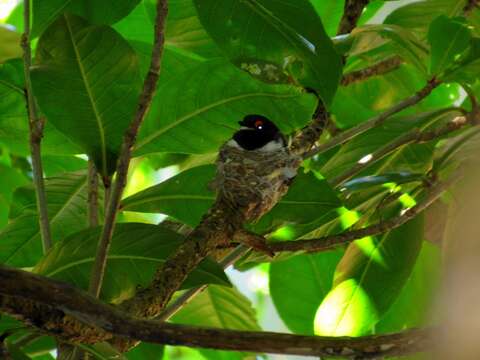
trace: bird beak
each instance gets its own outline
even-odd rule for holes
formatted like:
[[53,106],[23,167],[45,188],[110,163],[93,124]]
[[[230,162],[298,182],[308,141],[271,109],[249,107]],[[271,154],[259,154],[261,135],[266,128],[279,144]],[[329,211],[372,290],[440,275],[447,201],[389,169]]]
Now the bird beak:
[[244,121],[243,119],[242,121],[238,121],[238,124],[242,126],[246,126],[245,122]]

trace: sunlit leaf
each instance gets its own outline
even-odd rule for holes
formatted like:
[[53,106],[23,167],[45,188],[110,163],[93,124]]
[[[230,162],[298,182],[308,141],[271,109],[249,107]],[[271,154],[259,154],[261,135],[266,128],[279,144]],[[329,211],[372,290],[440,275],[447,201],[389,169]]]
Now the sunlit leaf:
[[337,268],[334,283],[334,287],[319,307],[315,319],[315,333],[320,335],[351,336],[358,336],[370,333],[375,325],[396,299],[410,275],[421,247],[423,236],[423,219],[421,215],[401,227],[377,238],[369,237],[356,241],[350,245]]
[[8,29],[0,24],[0,64],[4,62],[5,60],[22,56],[22,51],[20,45],[20,35],[17,33]]
[[273,262],[270,266],[269,278],[270,294],[277,310],[284,323],[293,331],[300,334],[314,334],[314,329],[313,325],[316,311],[318,307],[331,288],[335,269],[343,254],[341,250],[315,254],[306,254],[298,255],[286,260]]

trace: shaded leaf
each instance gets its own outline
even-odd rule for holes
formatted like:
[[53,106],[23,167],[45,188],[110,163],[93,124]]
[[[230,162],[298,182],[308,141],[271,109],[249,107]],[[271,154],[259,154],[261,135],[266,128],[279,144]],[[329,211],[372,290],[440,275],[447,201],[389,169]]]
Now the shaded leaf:
[[298,255],[283,261],[275,261],[270,265],[269,278],[269,284],[271,297],[280,316],[283,321],[293,332],[308,335],[313,335],[314,331],[314,318],[319,305],[330,290],[332,286],[333,278],[336,267],[343,254],[343,250],[336,250],[323,253]]
[[[216,169],[214,165],[206,165],[197,167],[187,170],[164,182],[133,195],[125,199],[122,206],[122,210],[167,214],[189,225],[194,226],[198,224],[202,215],[206,213],[214,201],[215,193],[207,191],[209,182],[213,179]],[[261,221],[254,226],[256,231],[263,232],[273,227],[292,222],[308,223],[339,207],[340,203],[335,193],[325,181],[316,179],[312,174],[299,173],[289,191],[274,209],[263,217]]]
[[[15,218],[0,232],[0,262],[14,266],[28,267],[33,266],[42,255],[40,235],[33,184],[17,189],[14,195],[13,206],[11,213]],[[87,174],[83,172],[70,173],[47,179],[45,183],[48,202],[48,211],[53,241],[61,241],[68,235],[81,229],[86,226],[87,201]]]
[[145,359],[154,360],[160,360],[163,358],[164,350],[164,346],[158,344],[154,344],[145,342],[142,342],[124,355],[130,360],[141,360]]
[[139,84],[139,73],[138,60],[133,49],[114,30],[105,26],[91,26],[79,17],[67,14],[61,17],[47,29],[40,39],[37,48],[36,66],[32,69],[32,82],[41,109],[56,127],[80,146],[95,162],[100,173],[105,176],[113,172],[124,132],[132,119],[138,98]]
[[33,13],[32,36],[38,36],[61,15],[66,12],[72,12],[89,20],[90,22],[98,24],[112,24],[118,21],[127,15],[136,7],[140,0],[104,0],[100,1],[90,0],[53,0],[43,1],[33,1]]
[[[176,249],[183,239],[181,235],[163,227],[155,225],[136,223],[120,223],[116,227],[108,257],[108,264],[102,289],[101,297],[104,301],[117,303],[133,296],[137,288],[149,285],[158,266],[164,262],[168,255]],[[87,289],[91,270],[94,260],[101,228],[83,230],[73,234],[53,248],[36,266],[34,272],[68,282],[82,289]],[[192,272],[183,285],[184,288],[213,283],[214,284],[229,285],[228,279],[221,268],[216,262],[206,259]]]
[[423,245],[411,275],[397,299],[379,323],[375,326],[376,333],[387,333],[400,331],[406,328],[411,328],[423,326],[428,322],[432,309],[440,282],[440,278],[442,266],[442,261],[439,247],[423,241]]
[[342,67],[340,57],[333,48],[333,44],[324,29],[321,21],[312,5],[306,0],[298,0],[294,3],[265,0],[261,2],[250,0],[246,1],[230,0],[194,0],[201,22],[220,48],[224,50],[233,63],[242,68],[253,69],[258,69],[257,61],[267,61],[280,72],[285,71],[305,87],[315,89],[328,106],[332,101],[340,78]]
[[469,29],[459,19],[450,19],[443,15],[433,20],[428,31],[428,39],[431,46],[431,50],[430,73],[434,75],[438,75],[452,66],[457,59],[467,50],[470,44],[471,36]]
[[283,85],[274,86],[265,84],[253,79],[230,64],[222,60],[203,62],[194,68],[184,72],[159,85],[152,107],[140,131],[135,153],[140,154],[155,152],[198,153],[216,152],[219,148],[238,128],[238,122],[247,114],[261,114],[273,120],[285,134],[305,125],[310,119],[315,106],[315,97],[291,86]]

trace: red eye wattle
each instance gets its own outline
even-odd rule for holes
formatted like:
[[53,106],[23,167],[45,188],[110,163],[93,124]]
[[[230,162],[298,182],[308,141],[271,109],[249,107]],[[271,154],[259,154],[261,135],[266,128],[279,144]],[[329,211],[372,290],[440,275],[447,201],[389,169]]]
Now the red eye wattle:
[[261,120],[256,120],[254,124],[256,128],[257,127],[263,126],[263,121]]

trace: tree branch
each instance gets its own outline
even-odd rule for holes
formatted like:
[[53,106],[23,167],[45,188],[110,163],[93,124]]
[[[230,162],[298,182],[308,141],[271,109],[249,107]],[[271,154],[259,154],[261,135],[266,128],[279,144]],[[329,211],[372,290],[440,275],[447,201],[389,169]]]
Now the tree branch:
[[393,56],[377,63],[373,65],[359,70],[348,73],[344,75],[341,81],[341,85],[346,86],[350,85],[357,82],[363,81],[370,78],[370,77],[379,76],[395,70],[399,68],[404,62],[402,58],[398,56]]
[[89,288],[90,292],[98,297],[101,287],[104,275],[110,242],[112,237],[119,205],[126,183],[129,165],[132,151],[138,131],[150,107],[156,87],[159,76],[164,44],[164,30],[168,9],[167,0],[158,0],[156,8],[157,13],[155,24],[154,42],[149,70],[145,79],[137,110],[133,120],[125,133],[116,169],[116,179],[111,192],[105,215],[105,220],[98,247]]
[[333,235],[329,235],[319,238],[288,241],[269,242],[269,247],[273,252],[288,251],[298,251],[317,252],[330,250],[338,246],[348,244],[355,240],[360,239],[367,236],[371,236],[381,234],[399,227],[415,217],[429,206],[441,196],[446,190],[463,176],[462,172],[458,172],[445,182],[435,185],[428,193],[425,198],[409,209],[402,214],[377,224],[371,225],[361,229],[353,230],[348,230],[342,233]]
[[339,25],[337,32],[338,35],[343,34],[350,33],[356,26],[357,22],[361,15],[364,8],[369,2],[369,0],[346,0],[344,7],[344,12]]
[[433,130],[427,130],[421,131],[418,129],[414,129],[407,133],[388,143],[373,153],[372,153],[369,161],[364,163],[357,163],[348,170],[329,181],[332,186],[336,187],[342,184],[365,169],[382,159],[391,153],[406,145],[414,143],[423,143],[438,139],[455,131],[469,124],[467,116],[460,116],[447,123],[443,126]]
[[[183,345],[191,347],[205,347],[215,349],[254,352],[336,357],[347,357],[359,359],[371,359],[386,356],[399,356],[427,350],[432,346],[432,330],[410,330],[395,334],[370,336],[353,338],[345,337],[325,337],[293,335],[268,332],[252,332],[205,328],[174,324],[157,321],[137,319],[121,312],[116,309],[97,300],[90,295],[67,284],[16,269],[0,266],[0,304],[0,308],[11,311],[5,300],[11,296],[19,303],[30,304],[35,301],[37,310],[50,313],[66,314],[101,329],[106,333],[131,339],[170,345]],[[35,325],[50,335],[66,334],[63,324],[57,324],[36,322]],[[38,322],[40,316],[30,313],[32,305],[18,307],[23,311],[13,313],[18,316],[33,316]]]
[[98,218],[98,188],[99,184],[98,177],[98,173],[95,166],[93,161],[89,159],[88,164],[88,224],[89,227],[95,227],[99,225]]
[[41,155],[41,141],[43,134],[44,120],[39,118],[37,106],[32,87],[30,75],[31,59],[30,32],[30,0],[26,0],[24,6],[24,32],[22,38],[21,45],[23,49],[24,77],[25,77],[25,93],[29,123],[30,148],[31,152],[33,179],[35,188],[37,208],[39,219],[39,225],[41,234],[43,253],[45,253],[52,247],[52,241],[48,215],[47,200],[43,176],[43,171]]
[[405,109],[418,103],[432,92],[432,90],[438,86],[441,82],[434,78],[433,78],[420,90],[414,95],[401,101],[386,111],[356,126],[341,133],[326,143],[320,145],[305,153],[303,157],[306,159],[320,153],[322,153],[336,146],[344,143],[368,130],[383,124],[389,117]]

